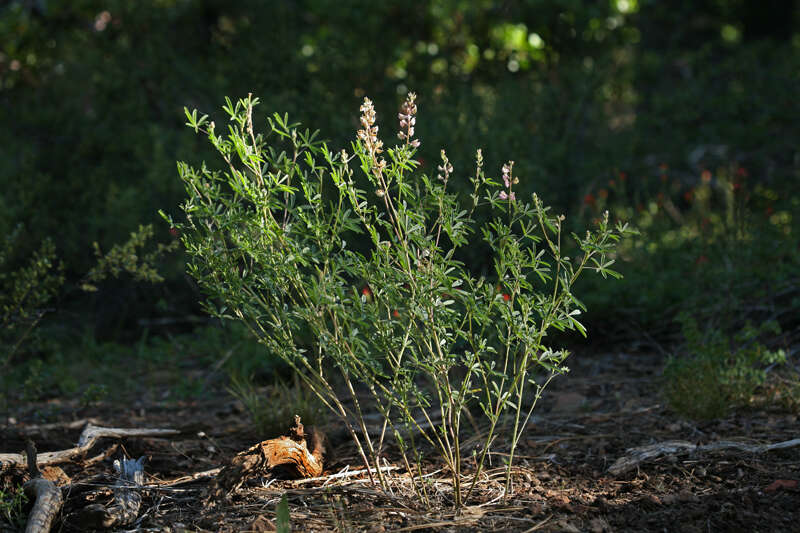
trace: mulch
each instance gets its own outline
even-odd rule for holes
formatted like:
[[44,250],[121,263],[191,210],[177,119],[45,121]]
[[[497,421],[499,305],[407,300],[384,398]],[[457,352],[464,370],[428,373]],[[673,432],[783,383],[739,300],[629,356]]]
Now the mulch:
[[[201,401],[94,407],[80,412],[69,401],[27,406],[14,414],[15,424],[2,429],[0,452],[19,452],[32,437],[41,453],[73,447],[83,426],[71,422],[77,417],[92,417],[95,424],[119,427],[176,428],[182,433],[174,436],[101,439],[90,452],[71,461],[51,467],[66,501],[53,531],[81,531],[73,519],[86,504],[111,501],[114,479],[110,465],[114,458],[147,456],[142,510],[133,529],[140,531],[275,531],[276,506],[284,494],[288,497],[292,531],[448,531],[639,532],[800,531],[800,450],[799,446],[759,453],[728,450],[660,455],[616,476],[608,468],[635,447],[676,440],[702,445],[725,440],[753,444],[775,443],[800,438],[797,408],[768,402],[736,411],[727,417],[700,423],[680,418],[665,405],[658,386],[663,360],[658,354],[618,351],[592,353],[587,350],[572,357],[570,373],[553,381],[543,397],[516,454],[512,493],[504,499],[503,446],[498,447],[465,509],[455,515],[450,506],[452,488],[448,475],[432,456],[424,465],[430,506],[423,505],[413,494],[407,473],[389,452],[387,459],[388,494],[367,480],[354,448],[335,422],[321,428],[329,434],[331,457],[321,478],[308,482],[254,476],[227,497],[213,502],[206,497],[220,468],[240,452],[273,435],[256,435],[239,403],[221,395]],[[0,486],[6,490],[24,481],[24,472],[8,467],[0,473]],[[53,425],[33,424],[45,409]],[[3,519],[0,514],[0,531],[14,531]]]

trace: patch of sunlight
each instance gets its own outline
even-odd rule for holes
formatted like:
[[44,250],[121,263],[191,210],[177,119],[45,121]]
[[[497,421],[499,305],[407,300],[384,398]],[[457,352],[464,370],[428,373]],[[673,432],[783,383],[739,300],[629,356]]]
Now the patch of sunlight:
[[536,49],[540,49],[544,47],[544,42],[542,38],[541,38],[539,34],[534,32],[528,35],[528,44],[532,47]]
[[729,43],[738,43],[741,39],[741,33],[739,29],[734,26],[729,24],[724,24],[721,29],[721,36],[723,40]]
[[623,14],[628,14],[637,12],[639,8],[638,0],[616,0],[614,3],[617,11]]

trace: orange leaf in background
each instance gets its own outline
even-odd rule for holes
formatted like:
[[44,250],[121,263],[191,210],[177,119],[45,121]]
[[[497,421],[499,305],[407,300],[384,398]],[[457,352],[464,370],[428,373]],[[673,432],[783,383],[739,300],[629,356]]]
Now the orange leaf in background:
[[775,492],[781,489],[792,489],[797,488],[798,484],[798,480],[787,480],[780,479],[776,480],[764,489],[764,492],[769,492],[767,493]]

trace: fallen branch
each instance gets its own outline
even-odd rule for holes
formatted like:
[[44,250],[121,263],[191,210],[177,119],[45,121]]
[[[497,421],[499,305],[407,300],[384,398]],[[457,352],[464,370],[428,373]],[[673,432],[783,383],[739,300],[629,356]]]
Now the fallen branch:
[[[65,450],[41,453],[36,456],[36,463],[40,465],[49,465],[67,461],[87,451],[95,444],[98,439],[105,437],[113,438],[130,437],[159,436],[174,435],[181,432],[173,429],[137,428],[107,428],[93,425],[90,422],[82,432],[76,447]],[[0,453],[0,471],[11,465],[23,465],[27,462],[23,454],[11,453]]]
[[[361,470],[346,471],[324,476],[301,479],[295,481],[292,483],[296,486],[312,483],[320,481],[325,481],[325,482],[353,477],[367,473],[367,469],[359,469]],[[388,472],[397,470],[401,467],[395,466],[385,466],[380,468],[380,472]],[[370,473],[376,473],[376,469],[370,469]]]
[[152,488],[159,488],[171,487],[192,482],[203,478],[212,477],[218,474],[222,470],[222,466],[208,470],[190,474],[171,480],[164,480],[156,483]]
[[19,433],[26,434],[32,434],[46,432],[52,430],[57,430],[76,429],[84,426],[88,423],[94,424],[100,421],[95,418],[84,418],[66,422],[59,422],[44,424],[19,426],[15,428]]
[[37,454],[34,442],[29,440],[26,451],[28,468],[31,479],[24,484],[23,488],[27,496],[35,501],[27,522],[25,533],[48,533],[52,526],[53,522],[63,503],[61,492],[53,482],[43,478],[36,461]]
[[692,453],[721,451],[730,449],[750,453],[761,453],[800,446],[800,438],[767,445],[755,445],[732,441],[720,441],[703,445],[696,445],[687,441],[669,441],[627,449],[628,455],[619,458],[609,467],[608,472],[615,475],[630,471],[644,462],[650,461],[665,455],[683,455]]
[[142,497],[139,489],[143,486],[144,475],[143,466],[144,456],[135,461],[125,458],[121,461],[115,460],[113,465],[118,477],[113,489],[114,497],[114,503],[107,507],[101,504],[90,504],[79,513],[78,521],[82,528],[89,529],[105,529],[130,525],[135,521],[138,515]]

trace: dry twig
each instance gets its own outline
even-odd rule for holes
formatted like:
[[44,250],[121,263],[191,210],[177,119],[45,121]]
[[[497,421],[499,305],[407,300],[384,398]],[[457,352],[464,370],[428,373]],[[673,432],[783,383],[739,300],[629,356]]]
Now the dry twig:
[[[87,451],[95,444],[98,439],[105,437],[113,438],[130,437],[161,436],[174,435],[181,432],[173,429],[137,428],[108,428],[97,426],[89,423],[81,434],[77,446],[69,449],[38,454],[35,462],[40,465],[49,465],[67,461]],[[22,465],[27,461],[22,454],[14,453],[1,453],[0,458],[0,471],[11,465]]]
[[704,445],[697,445],[687,441],[669,441],[627,449],[628,455],[618,458],[616,462],[608,468],[608,472],[615,475],[627,472],[637,467],[642,463],[653,460],[664,455],[680,455],[701,452],[710,452],[731,449],[749,453],[761,453],[781,449],[785,449],[800,446],[800,438],[768,445],[755,445],[732,441],[720,441]]

